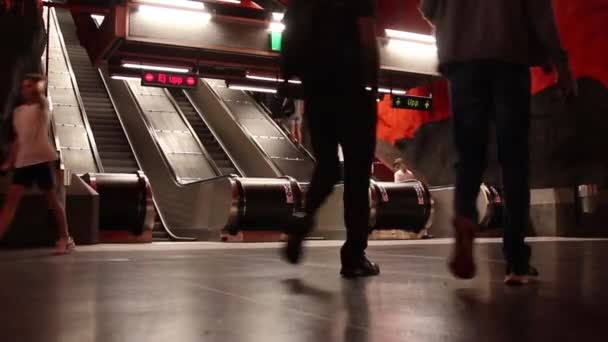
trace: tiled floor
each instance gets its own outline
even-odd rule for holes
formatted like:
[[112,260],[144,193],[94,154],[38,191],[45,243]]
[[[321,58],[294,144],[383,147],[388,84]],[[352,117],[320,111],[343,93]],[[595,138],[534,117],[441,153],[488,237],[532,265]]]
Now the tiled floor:
[[305,264],[294,268],[278,259],[277,244],[235,245],[204,243],[158,244],[134,246],[121,245],[82,247],[73,255],[61,257],[51,256],[48,251],[0,251],[0,342],[106,342],[275,341],[279,342],[368,341],[608,341],[605,326],[608,322],[608,240],[561,240],[539,239],[533,242],[535,264],[541,271],[540,283],[524,288],[506,288],[502,282],[504,264],[501,259],[500,246],[496,240],[486,240],[477,247],[480,275],[473,281],[457,281],[446,272],[445,259],[451,249],[448,240],[399,243],[374,243],[369,250],[370,257],[382,266],[382,276],[356,282],[339,278],[338,244],[333,242],[316,242],[308,249]]

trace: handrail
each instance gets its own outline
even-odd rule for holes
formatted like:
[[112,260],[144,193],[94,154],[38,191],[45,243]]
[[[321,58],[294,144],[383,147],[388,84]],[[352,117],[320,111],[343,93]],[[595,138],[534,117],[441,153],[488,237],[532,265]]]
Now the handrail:
[[198,145],[203,155],[207,161],[213,169],[216,175],[223,175],[220,169],[217,165],[215,161],[208,152],[196,133],[190,124],[179,105],[167,88],[163,88],[165,95],[169,100],[176,110],[176,111],[190,132],[192,136]]
[[98,172],[103,173],[103,166],[91,128],[89,123],[84,104],[80,95],[80,92],[72,66],[64,39],[57,17],[55,9],[51,8],[56,33],[59,39],[61,50],[66,63],[70,75],[70,79],[80,111],[81,116],[93,155],[98,171]]
[[284,176],[284,173],[278,167],[274,161],[270,157],[257,141],[255,141],[249,132],[234,116],[232,110],[228,107],[223,99],[219,95],[211,85],[206,82],[206,80],[202,79],[203,82],[207,83],[206,87],[210,88],[212,96],[216,98],[219,104],[231,117],[236,125],[244,132],[247,139],[256,147],[263,157],[267,162],[270,167],[275,173],[278,176]]
[[240,176],[247,176],[240,167],[235,161],[232,155],[226,147],[221,139],[218,138],[218,136],[212,126],[208,124],[208,122],[204,116],[201,110],[197,104],[195,104],[190,95],[186,90],[182,90],[185,96],[189,102],[195,110],[200,118],[215,138],[217,142],[225,153],[232,164],[236,169],[239,173]]
[[[50,94],[47,99],[49,106],[50,133],[52,136],[53,143],[56,151],[58,155],[59,170],[65,174],[66,169],[64,161],[63,153],[61,147],[56,131],[57,131],[56,124],[53,112],[52,98],[51,100]],[[64,176],[63,182],[65,185],[66,181]]]

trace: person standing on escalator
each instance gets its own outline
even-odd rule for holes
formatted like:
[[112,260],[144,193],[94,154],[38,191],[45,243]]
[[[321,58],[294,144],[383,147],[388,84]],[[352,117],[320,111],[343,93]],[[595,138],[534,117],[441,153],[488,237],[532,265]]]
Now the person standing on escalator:
[[288,241],[284,251],[285,258],[292,263],[298,263],[301,258],[303,241],[314,227],[317,211],[332,192],[334,185],[340,180],[340,162],[338,156],[338,145],[342,148],[344,159],[344,215],[347,234],[346,241],[341,250],[341,276],[351,278],[379,275],[379,266],[368,260],[365,253],[369,232],[369,180],[375,148],[377,111],[375,94],[377,89],[379,66],[379,53],[376,38],[374,14],[374,2],[370,0],[291,0],[285,17],[286,27],[283,37],[282,65],[285,91],[289,90],[287,80],[297,76],[301,81],[314,154],[317,162],[304,206],[304,212],[297,215],[288,230]]

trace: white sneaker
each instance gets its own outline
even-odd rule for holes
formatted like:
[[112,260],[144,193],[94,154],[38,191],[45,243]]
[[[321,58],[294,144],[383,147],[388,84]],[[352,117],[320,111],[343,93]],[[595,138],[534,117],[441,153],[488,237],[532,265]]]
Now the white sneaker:
[[73,251],[74,251],[76,246],[74,241],[72,237],[70,236],[71,237],[59,239],[56,243],[55,248],[56,253],[59,254],[69,254]]

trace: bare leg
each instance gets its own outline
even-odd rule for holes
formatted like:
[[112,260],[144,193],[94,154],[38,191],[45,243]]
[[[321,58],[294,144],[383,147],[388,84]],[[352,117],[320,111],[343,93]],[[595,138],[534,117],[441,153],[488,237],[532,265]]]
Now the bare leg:
[[59,239],[66,239],[69,237],[69,233],[66,214],[65,209],[54,190],[50,190],[45,193],[49,208],[53,211],[56,222],[58,229]]
[[0,238],[2,238],[8,230],[14,218],[16,211],[25,191],[25,187],[21,185],[12,184],[9,188],[5,202],[1,212],[0,213]]

